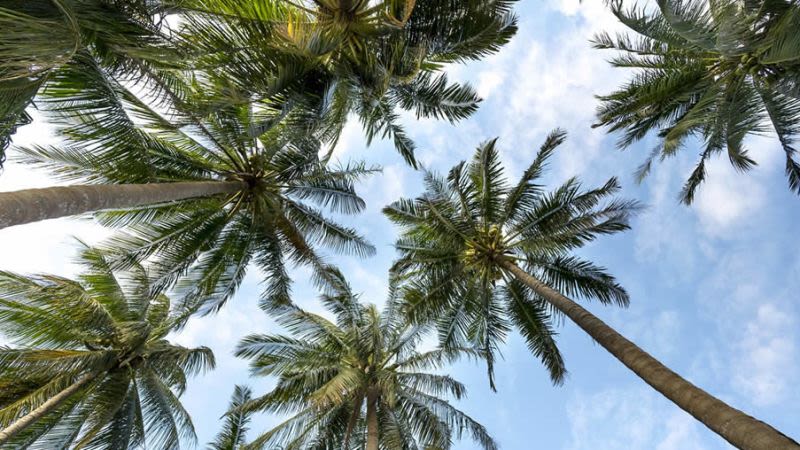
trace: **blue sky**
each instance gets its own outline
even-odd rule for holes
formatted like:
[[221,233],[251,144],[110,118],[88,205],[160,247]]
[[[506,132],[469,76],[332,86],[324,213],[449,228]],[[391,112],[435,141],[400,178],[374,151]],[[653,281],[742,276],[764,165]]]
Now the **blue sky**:
[[[624,152],[614,149],[614,137],[590,128],[596,103],[593,95],[604,93],[623,82],[628,74],[607,66],[604,53],[591,49],[587,41],[595,31],[620,28],[598,1],[522,1],[519,5],[520,33],[497,55],[480,62],[449,68],[452,78],[473,83],[485,99],[478,114],[456,126],[407,116],[404,121],[426,167],[442,171],[470,156],[479,142],[498,136],[503,159],[512,177],[530,162],[548,130],[564,127],[570,135],[554,160],[547,180],[553,183],[578,174],[588,186],[601,183],[611,176],[621,177],[625,195],[649,205],[627,233],[600,240],[581,251],[582,255],[608,268],[631,293],[632,303],[626,310],[589,303],[588,308],[672,368],[720,398],[797,438],[800,434],[799,319],[800,266],[796,227],[800,220],[800,199],[788,190],[782,167],[782,150],[770,136],[749,141],[759,166],[747,176],[737,175],[723,157],[710,164],[708,177],[693,207],[681,206],[675,198],[699,151],[695,145],[657,167],[643,185],[636,185],[631,174],[655,143],[648,140]],[[568,321],[560,325],[558,341],[571,374],[564,385],[555,388],[517,335],[510,336],[498,368],[498,394],[489,391],[483,365],[465,362],[445,369],[469,386],[469,397],[458,406],[484,424],[506,450],[543,449],[586,450],[620,449],[707,450],[731,447],[653,391]],[[217,353],[218,369],[193,380],[183,401],[193,416],[201,445],[213,438],[235,383],[249,384],[258,394],[270,389],[270,379],[249,379],[246,364],[230,355],[237,341],[247,333],[276,331],[274,323],[257,308],[260,274],[253,270],[225,309],[216,316],[194,320],[175,340],[186,345],[207,345]],[[364,300],[382,304],[386,295],[386,274],[394,255],[395,228],[379,213],[384,205],[401,197],[420,194],[420,176],[405,165],[387,141],[366,148],[357,123],[349,124],[335,154],[340,160],[359,159],[383,165],[385,171],[362,184],[360,190],[369,205],[364,215],[342,219],[358,227],[378,247],[377,255],[369,260],[332,256]],[[0,269],[21,272],[45,272],[73,275],[74,235],[93,243],[109,234],[88,220],[61,219],[0,230]],[[46,176],[11,162],[0,178],[0,191],[53,185]],[[314,289],[306,283],[308,272],[295,270],[295,300],[308,309],[319,310]],[[53,141],[44,125],[22,128],[16,140],[21,144]],[[277,417],[259,416],[252,425],[251,437],[278,421]],[[464,450],[476,447],[466,439],[455,447]]]

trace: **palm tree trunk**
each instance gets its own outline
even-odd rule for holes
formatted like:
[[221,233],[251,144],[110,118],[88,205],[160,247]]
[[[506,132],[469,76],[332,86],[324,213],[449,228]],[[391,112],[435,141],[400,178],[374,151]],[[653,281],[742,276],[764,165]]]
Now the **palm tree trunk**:
[[667,367],[578,304],[540,281],[526,272],[509,260],[504,260],[499,263],[523,283],[568,317],[615,357],[652,387],[736,447],[745,450],[800,450],[800,444],[767,424],[748,415],[732,407],[694,385]]
[[82,185],[39,189],[30,189],[11,192],[0,193],[0,229],[10,226],[107,209],[124,208],[161,203],[198,197],[206,197],[219,194],[231,194],[245,187],[245,183],[238,181],[203,181],[199,182],[188,182],[137,184]]
[[97,371],[83,376],[61,391],[24,416],[20,418],[4,429],[0,431],[0,449],[12,438],[36,422],[59,406],[70,397],[82,389],[87,384],[95,379],[101,372]]
[[367,395],[367,411],[366,415],[367,425],[367,435],[366,450],[379,450],[379,432],[378,428],[377,405],[378,400],[377,395],[372,389]]

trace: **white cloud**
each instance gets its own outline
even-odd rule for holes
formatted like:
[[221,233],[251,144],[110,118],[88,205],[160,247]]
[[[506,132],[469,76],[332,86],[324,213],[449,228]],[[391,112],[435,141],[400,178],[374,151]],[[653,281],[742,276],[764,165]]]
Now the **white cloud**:
[[655,427],[656,419],[649,396],[640,391],[630,392],[614,389],[591,394],[587,396],[580,394],[567,406],[567,413],[569,418],[571,431],[571,444],[568,448],[575,450],[590,449],[594,450],[626,448],[631,450],[645,447],[651,440],[650,435]]
[[675,196],[680,184],[678,172],[672,168],[663,167],[664,170],[657,170],[645,181],[648,194],[646,203],[647,207],[635,221],[633,229],[635,236],[635,256],[637,261],[651,264],[665,276],[674,282],[684,282],[692,276],[701,256],[697,250],[705,244],[699,239],[695,232],[691,209],[679,204]]
[[682,330],[682,315],[677,311],[672,309],[659,311],[650,309],[645,306],[639,307],[637,303],[632,309],[614,311],[614,321],[613,326],[644,349],[657,357],[675,354],[679,347]]
[[375,270],[376,266],[373,264],[366,264],[362,263],[356,265],[350,266],[346,275],[350,280],[355,293],[360,295],[361,302],[372,303],[382,307],[388,296],[388,284],[386,271],[379,270]]
[[796,390],[792,389],[800,378],[800,373],[795,364],[800,354],[797,343],[796,322],[796,294],[800,277],[800,264],[786,267],[772,251],[765,251],[763,247],[751,245],[726,253],[724,258],[717,260],[712,274],[700,284],[697,293],[698,305],[717,330],[709,336],[714,344],[710,351],[717,359],[715,377],[720,389],[729,388],[735,403],[748,403],[758,407],[775,406],[800,401]]
[[333,153],[334,157],[342,161],[346,161],[352,154],[357,153],[365,146],[362,131],[361,125],[356,116],[350,116],[347,123],[343,129]]
[[365,181],[361,183],[358,190],[370,207],[379,210],[384,206],[395,201],[401,197],[408,194],[406,191],[406,167],[399,163],[384,166],[381,173],[374,174]]
[[[567,16],[578,17],[582,18],[593,30],[600,31],[615,31],[624,30],[625,28],[609,11],[605,2],[587,2],[579,0],[549,0],[547,3],[549,7],[554,9]],[[647,0],[639,2],[640,5],[645,6],[654,3]],[[634,2],[626,2],[630,4]]]
[[478,76],[477,91],[479,96],[484,99],[488,99],[496,89],[498,87],[502,85],[506,77],[505,72],[498,70],[491,70],[482,72]]
[[566,405],[570,428],[569,444],[566,448],[570,450],[704,450],[712,448],[728,448],[706,446],[700,438],[701,426],[694,419],[647,388],[632,388],[624,389],[614,388],[590,394],[579,393]]
[[[74,275],[80,268],[71,263],[77,247],[76,237],[89,244],[95,244],[111,233],[88,219],[70,218],[62,218],[4,228],[0,230],[0,270],[6,270],[22,273],[50,273],[66,276]],[[14,161],[13,146],[9,151],[9,160],[0,176],[0,192],[47,187],[66,184],[52,178],[45,172]],[[51,145],[57,143],[50,129],[39,115],[33,112],[34,122],[30,125],[20,128],[14,136],[13,143],[18,146]]]
[[797,374],[797,369],[794,363],[797,359],[797,349],[795,343],[795,321],[792,315],[770,303],[759,305],[754,317],[745,324],[742,338],[737,345],[738,353],[732,361],[734,371],[733,386],[741,390],[758,406],[777,405],[786,398],[786,393],[794,384]]
[[698,431],[700,428],[697,424],[696,420],[687,414],[675,413],[670,415],[664,427],[668,430],[667,434],[655,449],[658,450],[703,450],[707,448],[699,443],[699,435]]
[[474,78],[480,92],[490,99],[481,107],[501,112],[488,117],[487,126],[491,135],[500,134],[502,148],[511,149],[503,162],[510,167],[520,167],[529,162],[546,134],[558,127],[566,129],[570,135],[569,141],[557,155],[553,165],[555,176],[559,179],[578,174],[586,173],[589,168],[599,176],[609,171],[597,171],[597,167],[612,168],[601,156],[614,150],[601,151],[601,145],[605,140],[605,131],[589,127],[595,120],[595,95],[612,90],[618,83],[621,72],[610,67],[604,60],[604,55],[591,47],[589,40],[598,31],[620,28],[617,21],[601,3],[581,3],[577,1],[549,2],[543,9],[542,14],[552,14],[553,10],[572,16],[563,26],[548,35],[546,40],[537,39],[537,28],[542,25],[525,16],[521,22],[521,31],[501,53],[477,65],[478,71]]
[[708,164],[708,173],[706,181],[699,188],[693,209],[696,211],[703,230],[706,234],[716,237],[735,236],[735,231],[743,226],[748,220],[758,216],[760,210],[766,202],[766,195],[763,183],[751,174],[737,173],[725,158],[716,158]]
[[0,270],[7,270],[19,273],[51,273],[64,276],[71,276],[80,269],[71,262],[79,246],[75,238],[79,238],[87,244],[94,244],[108,236],[110,232],[88,220],[66,219],[58,219],[0,229]]

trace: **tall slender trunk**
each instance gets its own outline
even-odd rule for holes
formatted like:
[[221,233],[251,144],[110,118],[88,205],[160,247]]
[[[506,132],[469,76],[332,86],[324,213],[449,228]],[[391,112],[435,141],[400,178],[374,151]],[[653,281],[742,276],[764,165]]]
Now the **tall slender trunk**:
[[61,391],[24,416],[20,418],[4,429],[0,430],[0,449],[12,438],[36,422],[59,406],[70,397],[79,391],[86,385],[95,379],[101,372],[92,372],[81,377]]
[[373,390],[371,388],[367,395],[367,410],[366,414],[367,426],[367,437],[366,450],[379,450],[379,436],[378,423],[377,408],[378,398],[377,393]]
[[200,182],[187,182],[136,184],[83,185],[24,190],[0,193],[0,229],[10,226],[106,209],[125,208],[228,193],[233,193],[245,187],[244,181],[202,181]]
[[504,260],[499,263],[519,280],[568,317],[615,357],[656,390],[736,447],[745,450],[800,450],[800,444],[769,425],[730,406],[684,379],[575,302],[546,285],[523,270],[511,261]]

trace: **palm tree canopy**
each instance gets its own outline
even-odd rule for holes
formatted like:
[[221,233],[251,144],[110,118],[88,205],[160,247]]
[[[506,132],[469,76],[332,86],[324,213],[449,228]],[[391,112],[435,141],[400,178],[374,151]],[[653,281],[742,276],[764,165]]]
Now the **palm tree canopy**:
[[82,70],[101,70],[133,78],[166,76],[167,69],[177,67],[183,59],[178,56],[179,49],[170,43],[158,20],[166,10],[160,1],[132,0],[7,0],[0,7],[0,29],[4,30],[0,38],[0,163],[16,127],[30,122],[30,118],[25,111],[42,87],[46,89],[51,76],[58,73],[63,66],[79,59],[91,59],[95,67],[84,66]]
[[627,230],[629,216],[637,207],[636,202],[612,198],[621,188],[614,177],[596,189],[584,189],[575,177],[548,192],[540,183],[548,160],[566,135],[557,129],[548,136],[534,160],[514,186],[507,183],[494,140],[481,144],[470,163],[463,162],[452,168],[446,178],[426,170],[424,194],[415,199],[402,199],[385,208],[384,213],[401,228],[401,237],[395,245],[401,256],[392,270],[405,280],[405,312],[416,322],[435,322],[443,347],[479,346],[486,354],[491,386],[494,356],[512,326],[526,339],[529,350],[544,363],[554,383],[561,383],[566,373],[563,359],[556,344],[552,313],[545,301],[506,272],[498,262],[512,260],[550,286],[564,293],[624,306],[628,304],[628,294],[605,269],[571,254],[600,235]]
[[208,450],[239,450],[244,447],[246,440],[247,427],[251,419],[252,412],[243,408],[247,403],[251,401],[252,392],[247,386],[236,385],[229,404],[228,412],[224,417],[224,422],[223,427],[216,437],[214,441],[207,446]]
[[637,69],[632,80],[615,92],[599,97],[602,103],[598,111],[599,125],[607,125],[611,131],[623,130],[620,146],[626,147],[646,136],[651,131],[657,131],[660,143],[636,173],[640,180],[650,171],[653,161],[674,155],[691,135],[703,137],[704,147],[699,162],[684,185],[681,198],[684,203],[691,203],[698,187],[706,177],[706,162],[710,157],[726,151],[732,165],[739,171],[745,171],[757,164],[748,154],[743,139],[751,134],[775,131],[785,154],[785,166],[790,188],[800,194],[800,164],[797,159],[795,143],[800,131],[800,32],[800,4],[795,0],[733,0],[715,1],[687,0],[658,0],[658,10],[651,13],[635,7],[627,10],[616,0],[611,3],[613,12],[623,24],[635,32],[635,36],[600,34],[594,38],[595,48],[619,50],[620,54],[611,60],[613,66]]
[[14,437],[10,443],[13,448],[49,449],[83,448],[117,450],[137,447],[145,443],[158,449],[178,449],[182,440],[191,441],[196,439],[191,420],[178,398],[185,389],[187,377],[214,367],[214,358],[209,348],[190,349],[172,344],[166,338],[179,321],[170,313],[170,298],[152,291],[150,274],[138,264],[125,271],[112,271],[106,255],[95,249],[85,248],[78,259],[87,269],[76,281],[52,275],[23,276],[0,271],[0,318],[3,334],[13,342],[11,347],[0,347],[0,386],[14,385],[12,390],[3,389],[0,398],[0,425],[6,426],[83,376],[97,375],[88,385],[30,427]]
[[516,19],[510,11],[514,0],[471,1],[395,0],[372,1],[330,0],[297,1],[265,0],[184,0],[179,3],[186,13],[182,36],[197,55],[197,67],[222,75],[258,99],[278,95],[289,105],[317,111],[326,137],[335,143],[349,113],[355,113],[363,124],[369,142],[376,136],[390,137],[404,158],[414,166],[414,145],[399,122],[398,109],[413,110],[418,116],[443,118],[452,122],[468,116],[476,110],[479,99],[471,86],[448,82],[444,74],[435,75],[446,64],[479,58],[495,52],[516,33]]
[[340,273],[333,270],[321,301],[334,320],[296,308],[286,309],[278,318],[291,335],[249,335],[237,347],[237,356],[250,359],[254,376],[278,376],[277,388],[249,403],[248,409],[290,416],[283,422],[258,438],[246,448],[321,449],[338,448],[363,449],[366,429],[365,404],[375,398],[381,449],[450,448],[453,437],[460,438],[462,432],[468,432],[481,448],[496,449],[496,445],[483,427],[444,399],[444,394],[460,399],[466,394],[465,386],[449,376],[429,373],[425,369],[437,368],[461,355],[479,356],[480,352],[467,348],[438,349],[425,352],[416,350],[426,328],[410,326],[395,307],[397,299],[390,299],[389,306],[382,314],[374,305],[361,305]]
[[[365,205],[355,191],[354,182],[377,170],[360,163],[342,166],[327,163],[319,158],[320,142],[310,135],[300,137],[285,126],[275,124],[274,111],[261,109],[246,103],[217,108],[204,118],[175,111],[177,119],[171,121],[123,83],[74,65],[58,92],[41,106],[65,124],[58,132],[63,141],[59,146],[19,148],[23,161],[35,164],[66,180],[86,180],[93,183],[166,183],[180,181],[241,181],[242,189],[233,195],[181,201],[96,214],[101,224],[127,227],[109,240],[108,247],[122,259],[140,261],[150,257],[154,288],[169,288],[180,275],[188,274],[177,290],[182,307],[206,313],[218,310],[235,291],[252,261],[267,273],[264,302],[288,302],[289,281],[285,261],[319,267],[323,261],[317,250],[318,244],[360,255],[371,255],[375,249],[354,230],[338,224],[323,215],[320,206],[345,215],[359,212]],[[212,89],[196,80],[183,84],[185,89]],[[81,79],[81,89],[74,89],[69,80]]]

